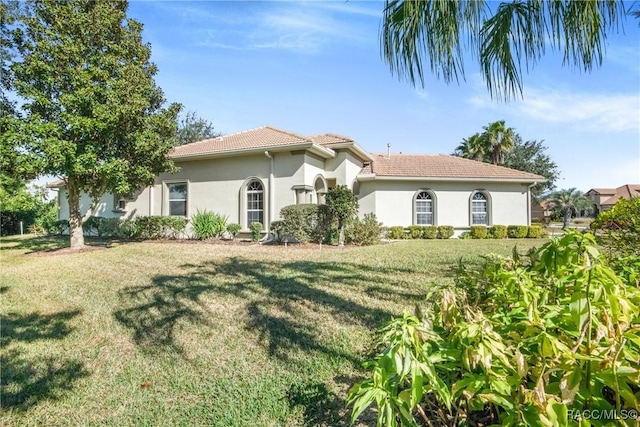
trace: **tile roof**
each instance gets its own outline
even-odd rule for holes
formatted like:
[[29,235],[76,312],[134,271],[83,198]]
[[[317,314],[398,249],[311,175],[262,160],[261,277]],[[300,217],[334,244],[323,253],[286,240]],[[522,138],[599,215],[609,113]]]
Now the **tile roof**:
[[614,194],[612,197],[608,198],[600,203],[602,205],[614,205],[618,200],[623,199],[629,199],[633,197],[640,197],[640,185],[636,184],[627,184],[622,186],[615,189],[613,193],[604,193],[607,194]]
[[354,142],[351,138],[345,136],[328,133],[314,136],[310,136],[309,139],[321,145],[328,146],[338,144]]
[[616,189],[614,188],[594,188],[588,191],[592,191],[592,190],[597,193],[603,195],[613,195],[616,193]]
[[373,174],[377,176],[400,177],[449,178],[468,179],[495,179],[520,180],[530,182],[541,182],[546,179],[539,175],[454,156],[444,155],[414,154],[392,154],[388,156],[384,154],[372,154],[374,161],[363,168],[361,174]]
[[258,128],[192,143],[176,147],[169,154],[169,158],[177,158],[244,150],[277,147],[303,143],[313,143],[312,140],[304,136],[269,126],[264,126]]

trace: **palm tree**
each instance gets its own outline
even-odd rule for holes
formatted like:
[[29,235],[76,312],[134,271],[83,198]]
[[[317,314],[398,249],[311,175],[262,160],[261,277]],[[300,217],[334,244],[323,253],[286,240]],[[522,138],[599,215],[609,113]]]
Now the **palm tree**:
[[622,0],[592,2],[559,0],[539,1],[502,1],[495,7],[485,0],[437,1],[413,0],[386,0],[380,33],[382,54],[392,73],[408,79],[413,85],[424,84],[424,71],[428,66],[438,78],[442,76],[447,83],[464,79],[464,66],[465,48],[478,60],[491,96],[506,100],[522,95],[522,64],[528,72],[547,51],[561,52],[565,63],[588,71],[601,64],[605,43],[609,34],[623,31],[619,21],[625,20],[626,8]]
[[571,188],[569,189],[564,189],[556,191],[550,194],[547,199],[551,204],[551,206],[562,210],[564,214],[563,223],[563,229],[568,227],[573,213],[583,209],[589,208],[591,204],[590,200],[580,191],[575,188]]
[[462,143],[455,149],[454,155],[474,160],[483,161],[487,153],[485,141],[479,133],[477,133],[467,138],[463,139]]
[[490,123],[488,126],[483,127],[484,131],[482,136],[485,140],[486,148],[491,154],[492,161],[494,165],[504,163],[505,153],[511,151],[515,145],[516,134],[513,128],[507,127],[505,125],[505,120]]

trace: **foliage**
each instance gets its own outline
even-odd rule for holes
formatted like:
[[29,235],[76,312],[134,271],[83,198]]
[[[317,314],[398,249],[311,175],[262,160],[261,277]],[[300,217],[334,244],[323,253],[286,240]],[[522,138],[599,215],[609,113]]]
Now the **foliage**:
[[[597,248],[593,235],[568,232],[562,238],[553,240],[526,256],[517,255],[512,258],[488,257],[484,268],[460,273],[458,289],[441,289],[433,299],[437,303],[416,314],[394,319],[380,331],[383,350],[364,366],[370,370],[370,378],[352,386],[347,403],[353,406],[352,422],[373,402],[377,405],[378,425],[396,425],[396,418],[404,425],[418,425],[413,414],[417,413],[431,425],[499,424],[504,425],[568,425],[568,411],[609,411],[618,414],[640,408],[637,392],[640,387],[637,359],[640,351],[640,290],[624,280],[606,265]],[[482,296],[477,304],[470,303],[466,289],[480,291]],[[592,425],[605,425],[608,420],[592,419]]]
[[345,185],[339,185],[329,190],[326,196],[326,205],[328,206],[331,216],[337,221],[339,237],[338,240],[338,246],[344,246],[344,231],[347,223],[356,217],[358,209],[358,203],[357,198],[353,192]]
[[169,238],[174,239],[180,237],[184,232],[189,219],[173,216],[141,216],[123,221],[120,226],[120,233],[125,237],[136,239],[152,240]]
[[629,256],[640,256],[640,197],[634,197],[629,200],[623,199],[618,200],[610,210],[599,213],[598,217],[591,223],[591,229],[598,232],[598,237],[599,241],[606,249],[610,257],[615,258]]
[[252,240],[253,242],[257,242],[260,240],[262,233],[263,226],[262,223],[258,222],[254,222],[250,224],[250,229]]
[[164,96],[153,80],[158,68],[150,62],[151,53],[150,46],[142,41],[142,24],[126,17],[128,2],[104,2],[36,0],[27,3],[27,11],[19,16],[12,40],[16,54],[11,66],[15,92],[22,105],[23,117],[12,116],[7,131],[2,133],[2,143],[29,157],[35,173],[64,177],[69,200],[71,248],[78,249],[84,244],[81,226],[80,195],[85,191],[92,200],[87,218],[105,192],[128,195],[151,183],[159,173],[175,170],[166,155],[173,146],[176,129],[176,118],[181,106],[174,104],[163,110]]
[[177,136],[176,145],[182,145],[213,138],[220,136],[222,134],[216,131],[215,132],[213,123],[201,117],[197,116],[196,112],[191,111],[180,117],[177,124]]
[[451,238],[454,234],[454,227],[452,226],[443,225],[437,227],[438,233],[438,239],[447,239]]
[[503,165],[510,168],[543,176],[547,180],[542,183],[538,183],[530,190],[534,201],[539,202],[542,194],[547,192],[555,187],[555,183],[559,178],[560,173],[557,165],[546,152],[547,148],[543,141],[529,140],[524,143],[519,135],[515,135],[515,143],[511,151],[506,154]]
[[507,236],[510,238],[519,238],[519,239],[527,237],[529,230],[528,226],[520,225],[509,225],[507,228]]
[[418,225],[412,225],[408,227],[408,232],[409,238],[414,239],[418,239],[422,237],[422,226]]
[[36,187],[29,191],[24,180],[0,173],[0,236],[16,234],[20,233],[20,222],[22,222],[24,233],[33,225],[40,232],[44,232],[45,228],[57,220],[57,211],[56,202],[47,200],[45,188]]
[[383,231],[382,224],[377,219],[376,215],[373,213],[367,213],[362,220],[357,218],[349,223],[346,232],[346,242],[358,246],[366,246],[378,244],[380,241],[380,237]]
[[571,188],[569,189],[561,189],[549,194],[546,200],[548,200],[552,207],[559,209],[563,212],[563,229],[566,229],[569,225],[573,214],[580,211],[582,209],[587,209],[591,207],[591,202],[583,193],[575,188]]
[[486,226],[482,225],[476,225],[470,227],[470,234],[471,238],[476,239],[484,239],[488,237],[488,230]]
[[233,240],[234,240],[241,229],[241,225],[237,223],[229,223],[226,228],[227,232],[231,235],[232,239]]
[[82,223],[83,233],[88,236],[107,237],[122,237],[122,233],[120,229],[121,221],[119,218],[108,218],[92,216]]
[[505,126],[505,120],[493,122],[484,127],[483,139],[485,139],[491,155],[491,161],[495,165],[504,163],[505,155],[513,149],[515,141],[515,132],[513,128]]
[[207,210],[202,211],[198,210],[191,219],[191,225],[196,239],[201,240],[216,237],[220,237],[226,229],[228,218],[228,216],[211,212]]
[[405,230],[403,226],[390,226],[388,230],[388,235],[389,239],[396,240],[403,239],[405,234]]
[[494,225],[489,228],[489,237],[495,239],[503,239],[507,237],[507,227],[503,225]]
[[301,243],[305,243],[324,233],[316,231],[319,225],[318,216],[318,205],[312,204],[299,204],[297,205],[290,205],[281,209],[280,215],[282,219],[282,226],[276,225],[278,229],[278,239],[282,242],[291,240],[295,240]]
[[386,0],[381,33],[383,57],[393,73],[408,79],[410,83],[424,85],[424,76],[427,65],[437,77],[442,76],[447,83],[464,78],[465,47],[471,51],[471,57],[478,60],[490,94],[498,99],[509,100],[522,94],[522,62],[529,71],[548,49],[562,52],[564,63],[589,71],[601,63],[607,34],[622,31],[619,23],[625,16],[625,6],[622,1],[600,2],[566,2],[560,1],[536,2],[502,1],[499,5],[489,7],[488,2],[438,2],[399,0]]
[[464,138],[462,142],[455,150],[453,154],[457,156],[479,161],[483,161],[487,156],[488,150],[489,148],[486,143],[487,140],[480,133],[476,133],[468,138]]
[[422,238],[425,239],[436,239],[437,237],[437,227],[435,226],[423,226],[422,229]]
[[544,231],[541,225],[532,225],[528,227],[528,231],[527,236],[529,238],[540,238],[544,236]]

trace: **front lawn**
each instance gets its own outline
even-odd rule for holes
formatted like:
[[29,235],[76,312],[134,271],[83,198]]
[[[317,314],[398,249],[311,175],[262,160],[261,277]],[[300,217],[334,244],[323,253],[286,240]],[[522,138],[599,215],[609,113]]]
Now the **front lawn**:
[[201,425],[244,426],[347,425],[350,411],[343,406],[347,389],[362,377],[361,364],[372,352],[372,334],[378,326],[423,300],[433,282],[452,282],[452,268],[462,256],[466,263],[479,262],[479,255],[493,252],[508,255],[516,242],[521,251],[541,244],[540,240],[484,240],[406,241],[372,247],[339,249],[332,248],[217,245],[188,242],[158,243],[123,243],[74,254],[55,252],[65,244],[62,240],[37,238],[3,238],[0,251],[1,335],[1,425]]

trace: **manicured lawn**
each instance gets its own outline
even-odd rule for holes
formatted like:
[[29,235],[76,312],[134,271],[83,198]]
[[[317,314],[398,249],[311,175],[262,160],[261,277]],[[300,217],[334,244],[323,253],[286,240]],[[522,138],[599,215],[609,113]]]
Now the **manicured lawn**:
[[452,268],[461,257],[468,263],[478,262],[480,254],[495,253],[509,254],[515,242],[524,251],[542,241],[498,241],[492,240],[410,241],[363,248],[289,248],[251,245],[216,245],[186,242],[162,243],[117,243],[108,248],[73,254],[41,251],[62,247],[65,241],[39,238],[2,238],[0,260],[2,425],[201,425],[244,426],[347,425],[349,414],[343,403],[349,387],[362,377],[361,364],[373,351],[373,332],[384,322],[423,301],[433,282],[452,283]]

